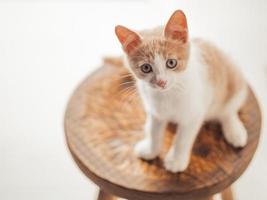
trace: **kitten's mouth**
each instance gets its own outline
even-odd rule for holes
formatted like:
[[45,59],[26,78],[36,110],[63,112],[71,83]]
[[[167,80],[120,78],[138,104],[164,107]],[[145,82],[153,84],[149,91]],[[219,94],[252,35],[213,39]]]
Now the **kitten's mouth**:
[[168,86],[160,87],[156,85],[154,85],[151,87],[157,91],[164,92],[169,90],[170,88],[169,84]]
[[158,88],[159,91],[164,92],[169,90],[169,87],[166,87],[162,88]]

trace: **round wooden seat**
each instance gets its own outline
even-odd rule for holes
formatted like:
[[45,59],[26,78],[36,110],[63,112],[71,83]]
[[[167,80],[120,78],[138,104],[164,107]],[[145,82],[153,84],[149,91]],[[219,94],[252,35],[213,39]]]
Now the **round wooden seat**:
[[215,122],[207,122],[202,128],[193,149],[190,165],[185,172],[176,174],[168,172],[164,169],[162,161],[169,147],[176,128],[174,124],[170,124],[167,130],[163,148],[160,157],[152,161],[145,161],[136,157],[133,152],[133,147],[143,136],[143,128],[145,116],[139,96],[134,90],[133,80],[124,67],[120,67],[113,65],[105,65],[87,78],[75,91],[68,104],[65,116],[65,129],[68,146],[74,159],[82,171],[104,191],[127,199],[146,200],[157,200],[161,199],[172,200],[206,199],[230,186],[245,170],[252,158],[258,143],[261,125],[261,113],[253,92],[250,91],[247,101],[240,112],[240,116],[248,132],[248,145],[242,149],[236,149],[226,143],[222,134],[220,125]]

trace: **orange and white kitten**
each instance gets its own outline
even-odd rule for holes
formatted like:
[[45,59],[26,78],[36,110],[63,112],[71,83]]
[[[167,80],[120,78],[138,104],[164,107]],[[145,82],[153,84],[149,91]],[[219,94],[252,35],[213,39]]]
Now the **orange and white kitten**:
[[234,65],[218,48],[203,40],[199,39],[189,39],[186,17],[182,11],[178,10],[172,14],[164,29],[158,28],[148,31],[137,33],[122,26],[116,26],[115,31],[118,38],[127,56],[128,65],[131,72],[136,77],[137,87],[142,99],[147,116],[145,127],[145,138],[135,146],[135,151],[138,156],[144,159],[151,160],[159,155],[167,122],[172,122],[178,124],[177,132],[172,145],[164,161],[165,168],[172,172],[180,172],[185,170],[189,164],[192,147],[203,122],[207,120],[215,119],[220,121],[222,125],[224,135],[227,141],[235,147],[242,147],[246,145],[247,141],[247,132],[238,116],[238,111],[246,99],[247,91],[247,86],[240,72],[236,69]]

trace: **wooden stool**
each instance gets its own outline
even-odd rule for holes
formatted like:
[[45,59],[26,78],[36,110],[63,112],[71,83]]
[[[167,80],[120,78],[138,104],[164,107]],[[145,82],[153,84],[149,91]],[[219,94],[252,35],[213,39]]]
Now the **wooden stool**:
[[167,130],[163,148],[159,158],[152,161],[144,161],[136,157],[133,152],[133,145],[143,137],[143,128],[145,116],[138,94],[130,92],[127,88],[134,87],[132,79],[124,67],[106,64],[87,78],[75,91],[69,102],[65,116],[65,128],[67,143],[73,158],[84,173],[101,188],[98,199],[103,200],[117,199],[116,196],[132,200],[203,200],[211,199],[214,194],[221,193],[224,200],[233,200],[230,186],[244,171],[250,162],[256,149],[260,135],[261,121],[261,113],[254,95],[251,89],[246,103],[240,111],[240,116],[248,132],[248,145],[242,149],[236,149],[227,144],[222,135],[220,124],[212,122],[204,124],[194,146],[190,164],[187,170],[182,173],[171,173],[166,171],[163,166],[162,160],[168,149],[175,131],[175,125],[170,124]]

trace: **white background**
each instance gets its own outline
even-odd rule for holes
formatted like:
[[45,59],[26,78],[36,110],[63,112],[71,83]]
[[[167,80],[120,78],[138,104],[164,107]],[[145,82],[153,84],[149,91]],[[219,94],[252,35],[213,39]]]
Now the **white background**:
[[[63,118],[65,106],[72,91],[80,81],[97,67],[101,65],[101,60],[104,55],[121,55],[120,46],[114,34],[114,26],[119,23],[135,29],[147,28],[163,24],[175,9],[183,9],[187,15],[191,36],[203,37],[213,41],[230,55],[239,65],[261,100],[262,106],[267,102],[266,93],[267,53],[267,2],[263,0],[238,0],[210,1],[204,0],[126,1],[32,1],[0,1],[0,151],[0,200],[7,200],[16,199],[27,200],[31,199],[68,200],[77,199],[81,200],[92,199],[97,189],[77,168],[72,160],[66,147],[63,130]],[[267,141],[265,134],[261,139],[261,144],[251,165],[235,186],[238,199],[247,200],[255,199],[260,200],[267,200],[266,186],[267,180]]]

